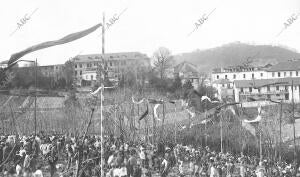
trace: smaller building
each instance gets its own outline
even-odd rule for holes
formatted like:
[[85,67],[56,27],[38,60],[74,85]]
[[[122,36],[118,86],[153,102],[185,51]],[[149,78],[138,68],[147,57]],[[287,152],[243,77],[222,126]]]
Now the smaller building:
[[7,60],[0,62],[0,68],[6,68],[8,65],[8,60]]
[[182,85],[183,84],[188,80],[190,80],[194,88],[197,89],[200,83],[200,74],[196,65],[194,65],[191,63],[185,61],[179,64],[174,67],[174,77],[180,77],[182,81]]
[[63,73],[64,65],[62,64],[58,64],[56,65],[52,65],[38,66],[39,71],[45,76],[48,77],[53,77],[54,79],[58,79],[62,77],[63,77],[62,71]]

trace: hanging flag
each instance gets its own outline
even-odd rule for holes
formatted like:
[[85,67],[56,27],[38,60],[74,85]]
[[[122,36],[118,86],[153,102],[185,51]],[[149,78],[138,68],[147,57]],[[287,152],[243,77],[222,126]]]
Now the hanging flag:
[[256,130],[255,129],[250,123],[246,122],[243,120],[242,122],[242,126],[247,130],[254,136],[256,136]]
[[92,95],[96,95],[102,88],[102,86],[98,87],[95,91],[91,92]]
[[190,111],[189,109],[186,109],[187,111],[191,116],[191,118],[195,117],[195,113]]
[[147,116],[149,111],[148,112],[148,107],[147,105],[147,110],[143,113],[139,119],[139,121],[143,119]]
[[161,121],[161,119],[159,119],[157,113],[157,108],[162,104],[155,104],[153,109],[154,113],[154,117],[158,120]]
[[169,103],[175,104],[177,102],[174,100],[170,100]]
[[207,96],[202,96],[201,99],[201,101],[208,100],[210,102],[212,102],[210,98]]
[[184,101],[186,100],[181,99],[181,103],[182,107],[187,107],[188,106],[188,102]]
[[136,104],[140,104],[143,103],[144,99],[144,98],[139,101],[135,101],[133,96],[132,98],[132,102]]
[[157,100],[149,98],[148,101],[149,103],[154,104],[163,104],[163,100]]
[[260,122],[262,118],[261,115],[261,106],[260,106],[256,109],[258,109],[258,116],[253,120],[246,120],[245,118],[244,122],[249,123],[251,123]]
[[8,66],[9,65],[15,62],[22,57],[27,54],[35,51],[50,47],[57,45],[60,45],[66,43],[71,42],[75,40],[79,39],[93,32],[101,26],[102,24],[100,23],[88,29],[78,32],[70,34],[58,40],[53,41],[49,41],[38,44],[30,47],[26,49],[16,53],[12,54],[8,62]]

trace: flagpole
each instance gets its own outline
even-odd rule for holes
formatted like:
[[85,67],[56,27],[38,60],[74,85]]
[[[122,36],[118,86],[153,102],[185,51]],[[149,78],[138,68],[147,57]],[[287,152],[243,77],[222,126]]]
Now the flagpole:
[[100,153],[101,157],[101,176],[104,177],[104,155],[103,157],[104,153],[104,145],[103,130],[103,98],[104,100],[103,96],[103,92],[104,88],[103,82],[101,83],[100,96],[100,122],[101,132],[100,130],[101,142],[101,155]]
[[221,143],[221,153],[223,153],[223,142],[222,144],[223,140],[223,136],[222,123],[223,114],[221,112],[220,121],[220,129]]
[[292,107],[293,105],[292,109],[293,123],[293,136],[294,152],[294,163],[296,163],[296,155],[297,157],[296,148],[296,142],[295,138],[296,140],[295,127],[295,116],[294,111],[295,113],[294,106],[295,108],[294,101],[294,84],[292,79]]
[[37,111],[37,58],[35,61],[35,97],[34,101],[35,105],[34,114],[34,131],[36,137],[36,125],[37,127],[36,123]]
[[[175,144],[177,144],[177,124],[175,120]],[[175,105],[175,119],[177,114],[176,113],[177,113],[176,110],[176,103]]]

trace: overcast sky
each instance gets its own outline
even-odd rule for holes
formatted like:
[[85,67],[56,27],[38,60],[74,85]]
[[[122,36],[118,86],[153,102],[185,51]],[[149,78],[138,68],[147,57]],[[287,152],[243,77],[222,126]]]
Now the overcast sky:
[[[277,37],[277,34],[283,29],[284,24],[291,15],[300,13],[300,0],[25,0],[2,0],[0,8],[0,61],[9,59],[10,55],[33,45],[50,40],[56,40],[68,34],[86,29],[102,21],[102,13],[105,12],[107,21],[113,16],[127,9],[107,32],[105,49],[107,53],[136,51],[144,53],[151,57],[154,51],[161,46],[169,48],[175,54],[214,47],[224,44],[237,41],[253,44],[263,44],[282,45],[300,51],[300,17]],[[99,29],[93,33],[73,42],[40,50],[24,56],[23,59],[37,59],[41,65],[56,64],[64,63],[69,58],[78,54],[88,54],[101,53],[101,30]],[[216,9],[201,26],[189,36],[187,35],[193,30],[198,19],[212,11]],[[36,9],[38,9],[24,25],[12,35],[10,34],[17,29],[17,24],[26,14],[30,15]]]

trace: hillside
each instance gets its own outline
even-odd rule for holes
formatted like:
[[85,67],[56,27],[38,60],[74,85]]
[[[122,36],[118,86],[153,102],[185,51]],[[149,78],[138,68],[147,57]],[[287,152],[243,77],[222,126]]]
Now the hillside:
[[215,48],[204,50],[197,50],[189,53],[185,53],[178,55],[174,56],[176,62],[180,63],[181,61],[187,61],[199,66],[200,71],[206,72],[210,72],[212,68],[224,66],[234,65],[241,64],[247,60],[252,60],[257,65],[275,64],[281,61],[285,61],[293,59],[300,59],[300,53],[291,49],[279,46],[263,45],[253,45],[236,42],[237,43],[232,43],[220,46]]

